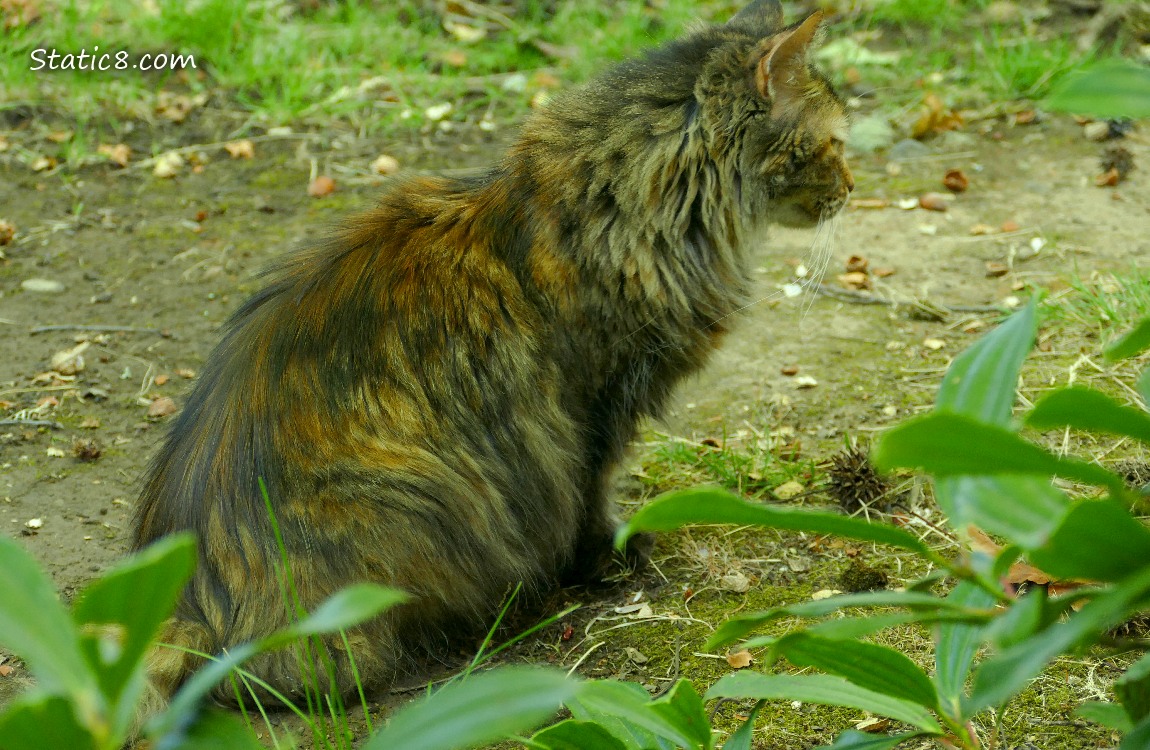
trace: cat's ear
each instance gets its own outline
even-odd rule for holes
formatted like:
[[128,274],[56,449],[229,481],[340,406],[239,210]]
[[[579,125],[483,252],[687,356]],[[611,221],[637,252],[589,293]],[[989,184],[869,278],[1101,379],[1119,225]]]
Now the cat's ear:
[[779,0],[754,0],[737,13],[728,23],[729,26],[741,26],[762,35],[772,34],[782,27],[784,18],[782,6]]
[[756,66],[755,80],[759,93],[772,102],[772,114],[780,114],[799,106],[812,90],[812,81],[808,63],[808,54],[822,21],[822,11],[816,11],[799,25],[778,35],[769,42],[769,49]]

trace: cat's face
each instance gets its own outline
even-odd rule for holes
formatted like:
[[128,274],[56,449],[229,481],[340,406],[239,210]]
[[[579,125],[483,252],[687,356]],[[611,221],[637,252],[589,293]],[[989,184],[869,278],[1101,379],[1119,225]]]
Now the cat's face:
[[[737,135],[737,158],[744,206],[757,221],[801,227],[812,226],[837,214],[846,204],[854,182],[843,151],[849,128],[849,117],[844,104],[825,77],[808,64],[808,54],[821,22],[820,13],[789,29],[775,30],[748,44],[731,41],[740,62],[741,71],[726,92],[721,128]],[[778,8],[777,2],[757,2],[748,7],[758,9],[757,24],[780,22],[781,10],[764,13],[763,8]],[[753,29],[742,13],[731,22],[735,30]]]

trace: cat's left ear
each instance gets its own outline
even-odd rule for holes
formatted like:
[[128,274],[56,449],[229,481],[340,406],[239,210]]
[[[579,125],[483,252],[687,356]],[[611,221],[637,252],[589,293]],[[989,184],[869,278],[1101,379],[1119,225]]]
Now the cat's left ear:
[[798,26],[779,34],[769,41],[770,47],[756,66],[755,80],[759,93],[772,102],[772,114],[777,116],[797,108],[813,89],[811,76],[808,66],[808,54],[823,19],[822,11],[816,11]]

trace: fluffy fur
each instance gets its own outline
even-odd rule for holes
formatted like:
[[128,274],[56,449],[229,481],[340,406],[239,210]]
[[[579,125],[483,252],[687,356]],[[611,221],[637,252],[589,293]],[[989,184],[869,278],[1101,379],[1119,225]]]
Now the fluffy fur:
[[[192,529],[200,540],[199,566],[161,640],[208,653],[269,632],[289,619],[277,579],[279,555],[258,483],[265,481],[303,604],[309,609],[346,584],[367,579],[406,589],[414,600],[349,633],[359,673],[368,687],[385,686],[462,629],[484,624],[516,581],[535,594],[561,582],[594,579],[608,559],[615,522],[607,493],[609,479],[642,417],[658,415],[677,381],[701,367],[749,297],[750,242],[770,222],[810,226],[840,210],[853,184],[841,150],[847,124],[844,106],[806,58],[820,18],[783,30],[779,3],[759,1],[722,26],[706,28],[619,66],[531,114],[518,141],[499,164],[475,180],[415,177],[394,183],[375,208],[324,245],[291,255],[272,271],[268,285],[235,313],[150,469],[136,515],[136,548],[177,530]],[[160,648],[152,657],[151,676],[160,693],[172,692],[199,663],[185,652]],[[301,690],[298,662],[291,653],[264,656],[250,668],[288,696]],[[332,648],[341,691],[353,687],[343,645]]]

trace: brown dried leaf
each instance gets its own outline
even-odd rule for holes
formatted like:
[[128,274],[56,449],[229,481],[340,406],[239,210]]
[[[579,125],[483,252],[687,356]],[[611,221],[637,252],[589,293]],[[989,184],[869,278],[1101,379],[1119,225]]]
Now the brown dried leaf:
[[933,211],[944,212],[948,210],[949,204],[953,197],[952,195],[930,192],[922,195],[919,199],[919,206],[925,209]]
[[322,197],[332,193],[336,188],[336,183],[330,176],[322,175],[317,177],[309,184],[307,192],[310,197]]
[[896,269],[888,267],[883,267],[877,268],[873,271],[873,276],[880,278],[885,278],[894,275],[897,271]]
[[16,228],[14,224],[5,220],[0,220],[0,246],[6,245],[12,242],[15,236]]
[[148,409],[147,416],[156,418],[167,416],[173,414],[178,410],[174,400],[168,397],[161,397],[152,401]]
[[869,277],[866,273],[858,272],[849,272],[836,276],[839,283],[846,288],[854,290],[863,290],[871,288],[871,282]]
[[1100,187],[1112,187],[1117,185],[1121,181],[1121,177],[1117,168],[1113,167],[1107,171],[1096,176],[1095,180],[1095,184]]
[[254,159],[254,145],[252,141],[248,139],[243,139],[230,142],[224,144],[224,148],[232,159]]
[[54,131],[47,134],[46,139],[55,143],[63,143],[71,139],[74,135],[73,131],[64,130],[62,131]]
[[742,669],[750,666],[753,662],[753,657],[749,650],[744,650],[726,655],[727,663],[734,669]]
[[866,274],[868,270],[869,262],[866,257],[858,255],[852,255],[847,259],[845,268],[848,273],[861,273]]
[[969,186],[969,180],[961,170],[957,169],[952,169],[947,172],[943,179],[943,185],[949,190],[955,193],[965,192]]
[[1009,273],[1010,269],[1006,264],[998,261],[987,261],[985,265],[986,267],[986,276],[990,278],[1002,277]]
[[1012,220],[1005,220],[1001,226],[1001,231],[1004,233],[1009,233],[1018,231],[1020,229],[1020,225],[1016,221]]
[[948,111],[940,98],[931,92],[924,97],[923,105],[919,117],[911,128],[911,134],[913,138],[918,139],[924,138],[935,133],[958,129],[964,124],[961,116],[953,110]]
[[100,144],[97,148],[97,153],[106,156],[110,162],[120,167],[126,167],[130,161],[131,151],[130,147],[122,143],[120,144]]

